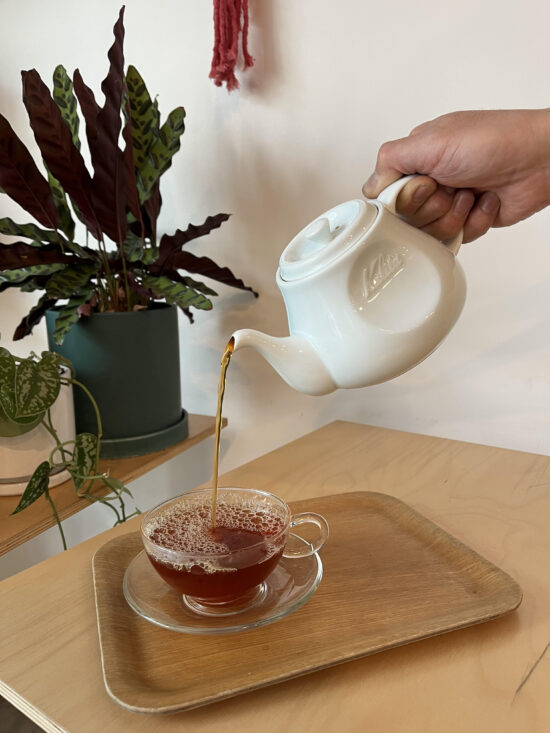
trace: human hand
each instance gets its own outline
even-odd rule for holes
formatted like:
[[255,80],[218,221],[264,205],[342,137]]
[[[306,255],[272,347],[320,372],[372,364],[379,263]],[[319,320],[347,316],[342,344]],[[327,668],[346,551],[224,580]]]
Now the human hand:
[[421,174],[404,186],[397,199],[397,210],[406,220],[440,239],[449,239],[464,228],[464,242],[472,241],[483,235],[492,226],[498,227],[511,225],[542,209],[550,203],[550,110],[503,110],[499,111],[467,111],[448,114],[414,128],[408,137],[386,143],[380,148],[375,171],[362,188],[366,197],[375,198],[385,187],[405,174]]

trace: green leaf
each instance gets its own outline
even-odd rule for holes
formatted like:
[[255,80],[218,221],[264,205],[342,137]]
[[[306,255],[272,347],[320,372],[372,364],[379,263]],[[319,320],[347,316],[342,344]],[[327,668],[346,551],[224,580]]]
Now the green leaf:
[[96,274],[100,266],[99,262],[85,262],[77,265],[65,267],[63,270],[53,274],[46,284],[46,292],[50,297],[62,299],[78,295],[88,283],[91,277]]
[[9,438],[19,436],[31,431],[33,429],[40,423],[43,418],[43,414],[36,416],[16,421],[10,419],[0,406],[0,437]]
[[79,129],[79,120],[77,108],[77,101],[73,89],[73,84],[65,69],[62,65],[58,65],[54,71],[53,78],[53,98],[61,113],[62,118],[70,129],[74,145],[80,150]]
[[18,513],[26,508],[36,501],[48,488],[48,484],[50,473],[50,464],[45,460],[36,468],[28,483],[26,488],[16,508],[11,514]]
[[68,204],[66,195],[60,183],[47,168],[48,177],[48,181],[53,197],[55,205],[59,215],[60,224],[60,228],[71,241],[74,239],[75,228],[75,224]]
[[86,482],[91,474],[95,472],[98,448],[98,440],[97,436],[90,433],[81,433],[76,436],[73,452],[73,457],[70,465],[68,469],[72,477],[77,490],[81,488]]
[[15,415],[16,409],[15,377],[16,373],[16,363],[14,358],[7,349],[0,347],[0,405],[8,417]]
[[17,366],[15,381],[16,407],[15,420],[44,413],[55,401],[59,395],[60,385],[60,377],[58,369],[53,360],[42,358],[37,364],[31,359],[25,359]]
[[79,319],[79,315],[78,311],[79,307],[86,303],[93,296],[93,289],[89,288],[84,290],[80,293],[72,297],[66,305],[60,306],[55,323],[55,327],[53,336],[56,344],[61,346],[65,337],[71,328]]
[[137,183],[141,203],[148,199],[158,178],[171,166],[172,158],[180,148],[180,139],[185,129],[184,120],[186,114],[182,106],[172,111],[160,129],[158,138],[151,147],[143,164],[137,172]]
[[64,239],[54,230],[49,230],[43,229],[36,225],[31,223],[27,224],[18,224],[8,217],[0,218],[0,234],[26,237],[35,241],[38,246],[41,243],[60,244],[65,244]]
[[104,482],[108,486],[117,494],[125,493],[132,497],[132,495],[130,491],[120,480],[110,476],[104,474],[100,477]]
[[148,152],[159,137],[160,117],[157,104],[152,101],[144,81],[135,67],[130,65],[127,71],[126,78],[130,107],[130,115],[132,130],[132,140],[135,171],[139,172],[145,164]]
[[52,264],[35,265],[24,268],[11,270],[6,270],[0,271],[0,284],[4,282],[20,282],[30,277],[37,277],[51,275],[56,272],[64,269],[65,265],[60,263],[50,263]]
[[169,303],[173,303],[177,305],[181,308],[187,308],[192,306],[198,309],[207,310],[212,309],[212,302],[207,298],[190,287],[180,282],[175,282],[164,276],[158,277],[144,275],[141,279],[144,285],[152,291],[158,298],[163,298]]

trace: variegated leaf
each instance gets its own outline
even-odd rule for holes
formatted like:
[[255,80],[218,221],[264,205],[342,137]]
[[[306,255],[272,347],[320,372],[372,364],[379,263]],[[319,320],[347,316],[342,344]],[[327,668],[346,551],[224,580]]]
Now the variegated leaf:
[[141,278],[144,285],[148,288],[159,298],[163,298],[169,303],[177,304],[181,308],[187,308],[191,306],[203,310],[208,310],[212,309],[212,302],[202,294],[197,292],[190,287],[180,282],[175,282],[164,276],[158,277],[145,275]]
[[180,139],[185,129],[184,121],[185,111],[183,107],[179,107],[172,111],[160,129],[158,138],[150,149],[144,162],[137,172],[137,180],[140,202],[146,201],[151,193],[157,180],[171,165],[173,156],[180,149]]
[[94,473],[97,459],[98,445],[98,440],[97,436],[90,433],[81,433],[76,436],[71,464],[68,469],[72,477],[77,490],[81,488],[86,482],[89,476]]
[[[13,336],[13,340],[18,340],[30,334],[35,325],[38,324],[47,310],[55,305],[56,301],[55,299],[48,298],[48,295],[43,295],[35,306],[30,311],[27,315],[23,317],[16,329]],[[29,284],[20,286],[20,290],[30,291]],[[44,286],[36,286],[40,287]]]
[[0,288],[2,283],[16,283],[21,282],[30,277],[36,277],[50,275],[64,268],[66,265],[53,263],[52,264],[36,265],[24,268],[13,270],[6,270],[0,271]]
[[47,169],[48,175],[48,181],[54,200],[55,205],[59,214],[60,228],[69,239],[73,241],[75,230],[75,224],[68,204],[66,195],[59,181]]
[[16,364],[14,358],[7,349],[0,347],[0,405],[8,416],[14,416],[16,411],[15,384]]
[[160,118],[157,105],[152,101],[144,81],[135,67],[130,65],[127,71],[126,77],[130,106],[134,163],[136,171],[140,171],[144,164],[148,153],[153,144],[159,136]]
[[59,233],[54,230],[49,230],[43,229],[36,225],[31,223],[25,224],[18,224],[8,217],[0,218],[0,234],[16,236],[21,236],[29,239],[34,240],[33,244],[45,243],[56,244],[66,244],[65,240]]
[[60,385],[59,371],[54,362],[48,359],[42,359],[37,363],[29,359],[25,359],[17,366],[15,380],[16,406],[15,419],[24,418],[43,413],[53,404],[59,395]]
[[48,485],[50,472],[50,465],[48,461],[44,461],[36,468],[28,483],[26,488],[16,508],[11,514],[16,514],[28,507],[42,495],[48,489]]

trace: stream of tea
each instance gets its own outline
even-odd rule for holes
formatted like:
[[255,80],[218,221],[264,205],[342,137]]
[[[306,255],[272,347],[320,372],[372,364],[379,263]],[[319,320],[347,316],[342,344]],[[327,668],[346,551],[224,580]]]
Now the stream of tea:
[[222,408],[225,389],[226,375],[229,364],[234,348],[234,338],[231,337],[226,346],[221,359],[221,366],[218,390],[217,407],[215,429],[215,438],[213,462],[212,485],[211,515],[212,529],[216,529],[217,502],[220,441],[222,422]]

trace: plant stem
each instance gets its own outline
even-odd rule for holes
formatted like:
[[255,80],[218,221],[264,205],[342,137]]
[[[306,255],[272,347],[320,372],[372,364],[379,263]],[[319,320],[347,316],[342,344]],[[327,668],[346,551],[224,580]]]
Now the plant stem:
[[63,546],[63,549],[66,550],[67,549],[67,545],[65,537],[60,519],[57,510],[53,501],[51,498],[48,487],[46,488],[45,493],[46,498],[50,505],[60,532]]

